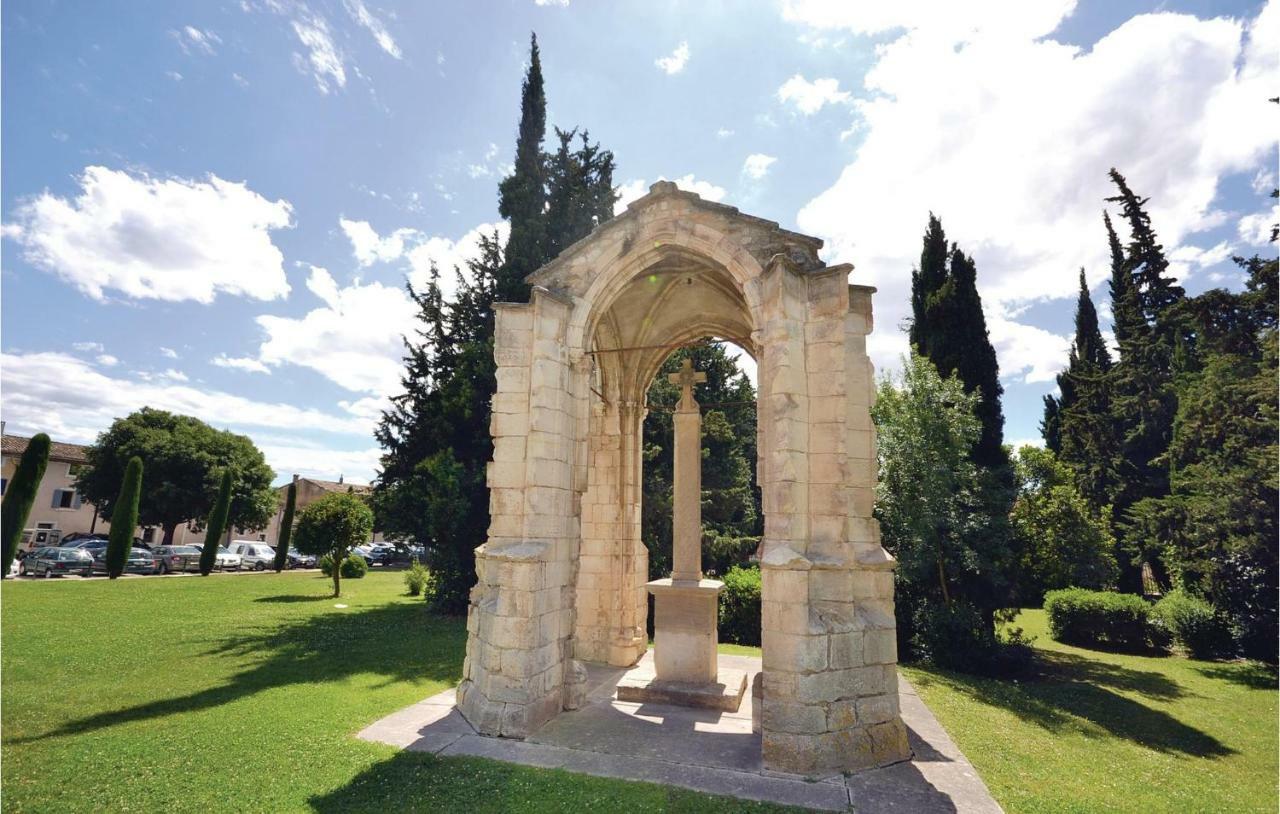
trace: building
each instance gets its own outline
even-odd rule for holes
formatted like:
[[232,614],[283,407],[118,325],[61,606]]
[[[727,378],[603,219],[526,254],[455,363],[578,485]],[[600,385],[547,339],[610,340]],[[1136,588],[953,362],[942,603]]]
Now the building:
[[[307,505],[328,494],[348,491],[361,496],[369,496],[373,492],[370,485],[346,482],[340,474],[338,481],[333,481],[302,477],[295,474],[292,479],[297,483],[297,492],[295,504],[295,518]],[[271,519],[264,533],[253,535],[252,539],[259,539],[273,546],[277,542],[287,496],[288,483],[276,488],[279,496],[277,512]],[[371,540],[378,543],[384,539],[376,530]]]
[[[82,499],[75,486],[75,478],[81,467],[87,465],[87,446],[53,441],[48,463],[25,528],[32,532],[24,547],[55,543],[61,538],[74,533],[89,533],[108,534],[111,524],[99,515],[95,505]],[[21,455],[26,449],[31,438],[0,433],[0,495],[6,490]],[[180,526],[175,531],[173,543],[177,545],[204,544],[204,531],[196,531],[189,526]],[[164,531],[158,527],[143,526],[135,531],[135,537],[150,545],[160,544]],[[237,535],[231,530],[227,537],[267,540],[266,532],[255,532]]]

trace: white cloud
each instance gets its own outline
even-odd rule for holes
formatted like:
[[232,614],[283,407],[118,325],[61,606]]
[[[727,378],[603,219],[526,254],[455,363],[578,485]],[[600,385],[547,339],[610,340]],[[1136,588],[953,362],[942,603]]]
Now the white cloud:
[[96,359],[97,364],[106,367],[111,367],[115,366],[119,363],[119,359],[113,355],[104,353],[97,356]]
[[210,360],[215,366],[255,373],[270,374],[270,369],[257,359],[250,357],[229,357],[224,354],[220,354]]
[[193,54],[213,55],[215,51],[215,45],[221,44],[221,40],[216,33],[209,30],[203,30],[187,24],[180,30],[175,30],[168,32],[175,39],[184,53]]
[[235,72],[231,74],[232,79],[241,87],[248,87],[250,83],[247,79],[240,74]]
[[1268,211],[1246,215],[1238,220],[1237,231],[1240,238],[1251,246],[1265,246],[1269,244],[1271,239],[1271,232],[1273,225],[1280,222],[1280,204],[1276,204]]
[[733,136],[735,131],[731,129],[722,127],[716,131],[717,138],[723,139]]
[[402,337],[415,329],[416,307],[401,288],[377,283],[355,284],[341,289],[327,269],[312,267],[307,286],[325,304],[298,318],[263,315],[256,319],[268,336],[260,346],[257,361],[273,368],[286,363],[309,367],[349,391],[384,394],[398,392],[403,352]]
[[473,228],[456,240],[438,236],[427,237],[408,251],[407,255],[411,268],[409,279],[417,287],[421,288],[428,281],[432,260],[436,263],[440,273],[440,287],[446,300],[452,300],[456,294],[456,283],[455,266],[470,278],[467,261],[478,256],[481,237],[493,235],[496,230],[500,245],[505,245],[510,226],[505,220],[492,223],[483,223]]
[[180,72],[170,70],[165,72],[165,75],[172,80],[176,82],[181,82],[184,77]]
[[[679,189],[697,194],[706,201],[720,202],[727,193],[726,189],[707,181],[697,179],[692,173],[673,180]],[[630,203],[647,194],[652,182],[647,182],[643,179],[632,179],[618,186],[616,190],[619,195],[614,207],[614,215],[622,213]],[[657,180],[668,180],[663,176],[659,176]]]
[[786,81],[777,91],[777,99],[783,103],[793,102],[799,112],[807,116],[817,113],[827,104],[843,104],[849,102],[850,92],[839,90],[839,81],[834,78],[819,78],[810,82],[800,74],[796,74]]
[[752,180],[761,180],[768,172],[771,165],[777,161],[776,157],[767,155],[762,153],[748,155],[743,166],[743,173]]
[[176,359],[178,358],[178,353],[174,350],[170,348],[161,346],[159,349],[160,353],[167,358]]
[[553,6],[566,7],[570,5],[570,0],[535,0],[535,5],[540,6]]
[[72,347],[76,350],[86,352],[94,351],[103,352],[104,348],[103,344],[98,342],[73,342]]
[[257,443],[278,478],[287,478],[293,474],[335,481],[341,475],[347,483],[370,483],[376,474],[382,452],[381,448],[375,445],[356,450],[336,449],[326,444],[309,442],[299,439],[288,441],[265,440]]
[[386,262],[395,260],[404,255],[406,242],[410,242],[421,236],[417,230],[406,228],[398,229],[384,237],[380,236],[367,221],[354,221],[340,218],[340,226],[352,244],[353,253],[360,266],[366,267],[376,262]]
[[149,382],[103,373],[84,360],[56,352],[26,353],[0,353],[0,364],[4,368],[5,412],[10,432],[47,432],[59,441],[90,442],[113,421],[144,406],[193,415],[218,427],[249,428],[271,428],[298,432],[315,430],[366,435],[371,426],[367,418],[343,413],[332,413],[280,403],[259,402],[221,391],[181,384]]
[[1168,253],[1170,275],[1180,281],[1184,281],[1196,271],[1216,265],[1231,257],[1233,252],[1232,246],[1225,240],[1207,249],[1188,244],[1177,247]]
[[285,200],[270,201],[246,186],[211,175],[204,181],[174,177],[161,179],[90,165],[79,177],[80,195],[64,199],[47,191],[19,203],[3,234],[23,246],[25,259],[65,280],[96,300],[104,300],[109,288],[131,298],[211,303],[219,292],[267,300],[285,296],[289,290],[279,249],[271,242],[271,231],[292,226],[292,206]]
[[185,382],[189,381],[189,377],[184,373],[173,368],[168,368],[160,374],[161,377],[172,381]]
[[[1055,340],[1016,328],[1012,316],[1031,302],[1074,299],[1080,266],[1094,284],[1107,275],[1107,247],[1100,216],[1105,197],[1115,194],[1105,172],[1117,166],[1137,193],[1151,198],[1149,210],[1160,238],[1173,255],[1191,236],[1225,222],[1214,202],[1221,179],[1274,161],[1276,142],[1271,85],[1280,63],[1272,44],[1280,38],[1280,7],[1272,1],[1252,23],[1165,13],[1134,16],[1087,51],[1046,38],[1073,7],[1072,0],[1028,2],[857,4],[794,0],[783,7],[788,18],[817,27],[862,33],[899,32],[877,50],[877,61],[864,79],[868,98],[853,101],[861,141],[855,158],[831,187],[807,204],[796,218],[801,229],[827,240],[826,258],[855,263],[854,281],[876,285],[879,329],[870,341],[877,363],[897,365],[897,327],[907,313],[910,276],[930,210],[941,216],[949,237],[975,257],[992,333],[1015,338],[998,345],[1003,373],[1041,382],[1049,372],[1017,344],[1023,340],[1048,352]],[[1256,237],[1255,221],[1240,228]],[[1225,251],[1215,246],[1205,258]]]
[[670,76],[682,72],[686,65],[690,56],[690,50],[687,42],[682,41],[670,55],[655,59],[655,65]]
[[295,63],[299,69],[311,73],[320,91],[325,94],[336,88],[341,89],[346,85],[346,74],[343,57],[332,39],[327,21],[322,17],[303,12],[291,20],[292,27],[299,41],[306,47],[308,52],[305,59],[295,54]]
[[362,0],[344,0],[344,5],[351,16],[363,27],[369,31],[381,49],[394,58],[398,60],[402,58],[402,52],[386,28],[385,24],[369,11]]

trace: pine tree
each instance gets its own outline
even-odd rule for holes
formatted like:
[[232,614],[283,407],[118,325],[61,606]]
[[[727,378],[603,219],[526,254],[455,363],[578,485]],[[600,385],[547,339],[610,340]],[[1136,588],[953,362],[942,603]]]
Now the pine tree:
[[207,576],[215,569],[217,552],[220,546],[220,540],[226,531],[231,500],[232,482],[233,477],[230,468],[223,471],[218,492],[206,526],[206,533],[199,564],[201,576]]
[[21,456],[19,462],[0,502],[0,532],[3,536],[3,569],[0,573],[0,577],[8,575],[28,517],[47,465],[51,442],[48,434],[38,433],[31,438]]
[[108,576],[112,579],[118,578],[124,571],[133,542],[133,535],[138,524],[139,506],[143,469],[142,460],[134,455],[127,464],[118,498],[115,502],[111,520],[111,529],[104,557]]
[[1158,545],[1151,531],[1154,506],[1142,506],[1142,501],[1159,500],[1169,494],[1169,469],[1166,454],[1170,443],[1177,404],[1174,360],[1186,340],[1186,331],[1177,306],[1185,299],[1184,291],[1165,275],[1169,266],[1144,208],[1147,200],[1138,198],[1129,188],[1123,177],[1113,169],[1109,175],[1121,193],[1107,201],[1120,203],[1132,235],[1128,246],[1122,248],[1108,217],[1105,221],[1112,255],[1112,305],[1120,354],[1111,376],[1112,423],[1119,437],[1110,495],[1119,539],[1124,550],[1119,557],[1122,590],[1141,591],[1141,563],[1146,562],[1160,568]]
[[294,481],[289,484],[286,496],[286,501],[278,534],[275,552],[274,567],[277,573],[283,572],[288,561],[288,554],[293,527],[296,504],[297,481],[295,476]]

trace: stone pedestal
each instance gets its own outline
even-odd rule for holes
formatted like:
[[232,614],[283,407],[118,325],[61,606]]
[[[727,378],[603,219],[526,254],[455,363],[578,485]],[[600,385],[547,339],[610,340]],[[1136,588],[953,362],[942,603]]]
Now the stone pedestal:
[[723,588],[723,582],[708,579],[692,580],[675,580],[668,578],[650,581],[646,586],[654,598],[655,617],[654,626],[655,633],[654,654],[656,675],[659,679],[694,683],[715,681],[717,674],[717,610],[718,594]]

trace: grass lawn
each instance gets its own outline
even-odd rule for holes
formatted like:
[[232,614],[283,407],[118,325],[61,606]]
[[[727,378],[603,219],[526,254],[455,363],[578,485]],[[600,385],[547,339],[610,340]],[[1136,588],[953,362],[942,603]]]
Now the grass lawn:
[[377,570],[362,580],[343,581],[344,598],[332,600],[327,579],[308,573],[123,580],[3,582],[2,743],[0,754],[3,811],[435,811],[782,811],[650,784],[623,782],[468,758],[436,758],[358,741],[352,735],[369,723],[458,682],[466,634],[463,621],[431,617],[422,601],[404,597],[400,573]]
[[1008,812],[1277,812],[1277,696],[1275,675],[1256,665],[1105,653],[1063,645],[1050,640],[1043,611],[1024,610],[1016,624],[1035,637],[1042,673],[1035,680],[1013,683],[909,667],[903,671],[981,775],[997,799]]

